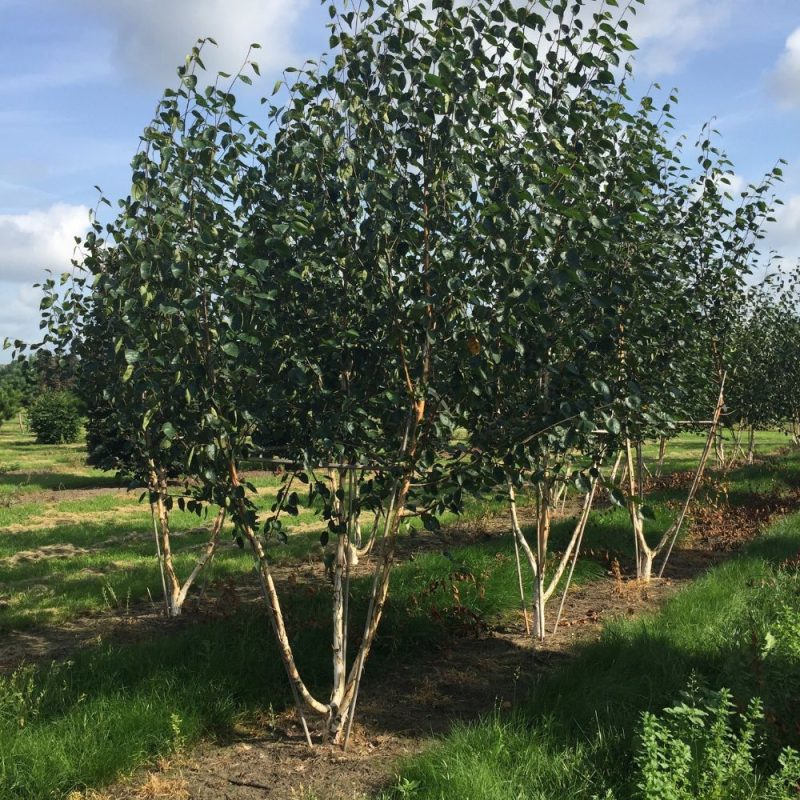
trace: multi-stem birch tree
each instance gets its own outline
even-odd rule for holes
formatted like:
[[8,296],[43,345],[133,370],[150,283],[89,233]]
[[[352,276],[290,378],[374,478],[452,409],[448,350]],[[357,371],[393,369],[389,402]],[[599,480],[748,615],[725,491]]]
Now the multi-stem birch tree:
[[[225,492],[214,491],[214,462],[221,439],[214,404],[224,402],[225,384],[219,381],[214,362],[216,352],[230,352],[235,346],[226,338],[224,290],[231,267],[228,258],[238,237],[236,187],[250,155],[230,88],[243,74],[198,90],[197,69],[202,67],[200,43],[181,70],[179,88],[167,90],[133,160],[131,194],[119,201],[119,214],[105,226],[95,217],[65,297],[59,297],[54,281],[47,284],[43,310],[47,336],[79,355],[83,390],[87,400],[90,461],[104,469],[114,469],[148,490],[168,614],[179,615],[191,586],[215,552],[227,511]],[[182,581],[174,564],[170,531],[170,512],[174,505],[201,514],[210,506],[216,508],[209,536],[188,576]]]
[[[330,71],[308,73],[294,86],[291,106],[273,112],[278,125],[274,145],[265,158],[261,208],[254,211],[256,262],[265,287],[280,279],[279,302],[265,305],[265,315],[278,315],[295,341],[293,355],[264,376],[277,375],[293,425],[305,430],[290,458],[318,463],[338,458],[344,465],[374,465],[389,490],[384,538],[364,633],[352,667],[346,671],[342,584],[346,579],[347,531],[331,529],[339,538],[334,566],[334,685],[328,702],[312,696],[295,667],[276,592],[254,530],[248,536],[257,554],[284,658],[299,697],[311,711],[328,716],[328,731],[336,738],[351,713],[363,663],[374,638],[387,592],[395,543],[405,515],[422,510],[425,523],[435,525],[433,511],[460,506],[465,486],[476,479],[476,471],[440,457],[473,398],[485,393],[487,374],[474,364],[458,367],[486,348],[496,368],[504,360],[492,346],[491,317],[482,313],[550,232],[530,225],[536,211],[526,196],[553,197],[552,206],[568,204],[556,191],[583,156],[583,142],[576,142],[566,156],[566,143],[588,125],[588,139],[607,104],[573,101],[573,90],[585,86],[584,95],[607,94],[618,50],[630,42],[604,11],[583,31],[570,9],[534,4],[520,10],[504,2],[470,8],[437,2],[430,16],[421,5],[383,3],[334,24],[333,43],[341,48]],[[570,289],[558,249],[548,255],[547,288],[564,300]],[[490,172],[510,138],[526,169]],[[589,212],[581,220],[585,239],[596,224]],[[537,167],[547,170],[549,184],[535,172]],[[546,320],[547,310],[540,307],[536,321]],[[581,197],[570,198],[577,215]],[[523,130],[515,127],[531,112]],[[542,516],[549,515],[549,491]],[[518,209],[528,203],[525,219]]]
[[[726,190],[731,181],[730,162],[707,138],[699,145],[699,171],[695,176],[678,167],[679,185],[667,184],[669,190],[661,196],[669,203],[652,220],[654,227],[628,245],[630,269],[626,278],[638,287],[637,301],[620,310],[618,347],[619,379],[639,387],[639,402],[632,408],[618,410],[622,426],[619,439],[627,469],[626,489],[611,496],[621,498],[625,492],[637,551],[637,576],[649,581],[656,557],[664,555],[659,571],[661,575],[699,487],[711,447],[718,435],[725,406],[726,365],[737,325],[746,306],[746,281],[758,260],[758,244],[771,212],[769,196],[773,183],[781,176],[779,167],[768,174],[760,184],[747,188],[736,201]],[[694,414],[707,438],[693,481],[678,516],[655,544],[647,538],[641,447],[643,440],[664,436],[670,420]],[[651,292],[639,277],[654,269],[661,275],[671,275],[672,290]]]

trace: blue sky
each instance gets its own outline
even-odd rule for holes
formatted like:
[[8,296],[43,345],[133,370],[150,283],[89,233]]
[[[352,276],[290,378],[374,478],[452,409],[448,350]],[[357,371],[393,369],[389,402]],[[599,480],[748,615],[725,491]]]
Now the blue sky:
[[[213,36],[220,44],[207,60],[211,70],[237,67],[253,40],[263,45],[257,56],[264,79],[247,106],[258,114],[257,94],[268,94],[282,68],[319,55],[325,47],[327,12],[316,0],[0,0],[0,297],[0,338],[34,338],[38,328],[38,294],[30,285],[43,278],[45,268],[60,271],[68,266],[75,236],[83,231],[89,208],[97,202],[96,183],[112,199],[128,193],[130,159],[137,146],[139,132],[149,120],[162,89],[173,82],[174,70],[199,36]],[[800,0],[649,0],[632,22],[632,34],[641,47],[635,58],[640,93],[652,82],[679,89],[677,129],[693,139],[704,122],[713,117],[742,182],[751,181],[770,168],[779,157],[790,161],[780,194],[786,202],[767,242],[793,260],[800,252]]]

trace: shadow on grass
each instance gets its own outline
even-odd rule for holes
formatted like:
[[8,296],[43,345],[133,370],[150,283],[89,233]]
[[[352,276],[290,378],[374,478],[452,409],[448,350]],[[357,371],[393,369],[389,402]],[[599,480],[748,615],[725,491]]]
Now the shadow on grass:
[[[216,607],[225,616],[202,621],[188,619],[177,629],[164,623],[164,636],[145,631],[140,641],[83,650],[63,665],[37,669],[0,682],[0,785],[14,787],[11,797],[28,798],[50,796],[84,785],[98,785],[141,763],[209,733],[230,740],[242,724],[255,726],[264,735],[264,719],[284,708],[290,700],[285,674],[263,610],[243,605],[233,596]],[[381,632],[368,671],[380,681],[388,664],[408,660],[420,649],[445,640],[465,622],[459,611],[465,607],[488,613],[501,602],[493,581],[508,587],[514,597],[513,566],[496,558],[497,553],[488,544],[469,552],[454,552],[451,557],[427,555],[405,568],[400,566],[391,601],[387,604]],[[330,679],[330,585],[299,586],[285,597],[285,614],[299,668],[313,691],[323,693]],[[355,651],[371,582],[366,577],[352,583],[352,605],[351,658]],[[481,580],[471,580],[460,573],[464,567]],[[457,597],[451,592],[454,584],[460,585]]]
[[96,489],[116,488],[121,489],[127,488],[125,482],[111,475],[86,475],[47,471],[18,471],[0,474],[0,487],[10,487],[27,491],[46,490],[58,491],[63,490]]

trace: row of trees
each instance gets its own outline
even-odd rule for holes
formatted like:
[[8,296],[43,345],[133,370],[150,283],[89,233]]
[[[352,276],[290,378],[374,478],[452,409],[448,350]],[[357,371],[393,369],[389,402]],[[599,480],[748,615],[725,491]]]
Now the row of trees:
[[770,280],[751,289],[746,313],[739,319],[731,347],[730,370],[733,377],[727,397],[729,409],[726,421],[732,433],[732,451],[719,453],[722,463],[737,457],[753,462],[754,430],[785,426],[795,444],[800,444],[800,353],[798,346],[800,327],[800,295],[795,275],[776,275]]
[[[629,509],[643,580],[677,537],[732,389],[743,385],[731,365],[744,363],[747,336],[766,321],[747,294],[779,167],[735,198],[730,192],[732,167],[707,129],[694,149],[671,141],[674,98],[630,97],[628,18],[638,4],[489,0],[471,3],[368,0],[357,7],[330,5],[330,55],[284,75],[285,103],[267,101],[264,121],[247,120],[237,108],[234,90],[260,74],[250,55],[240,73],[202,85],[202,45],[194,49],[175,89],[167,90],[133,160],[132,190],[109,223],[94,219],[73,276],[45,284],[45,342],[77,357],[89,412],[89,444],[92,463],[126,473],[147,487],[155,519],[169,613],[177,614],[196,575],[214,554],[226,517],[251,548],[274,631],[304,725],[307,712],[321,716],[328,736],[347,740],[362,674],[386,601],[397,539],[414,516],[434,530],[444,510],[459,512],[469,496],[501,493],[508,499],[515,539],[530,563],[535,633],[544,637],[546,604],[577,558],[592,502],[600,487]],[[300,485],[322,509],[332,547],[332,687],[328,698],[313,696],[296,666],[264,540],[286,537],[281,519],[298,511]],[[709,434],[709,444],[681,517],[658,543],[647,537],[640,443],[674,434],[688,420]],[[169,514],[174,503],[215,516],[208,543],[190,576],[179,577],[170,558]],[[255,456],[284,467],[286,480],[270,515],[258,516],[240,465]],[[377,552],[366,620],[357,636],[349,619],[350,569],[359,552]],[[567,487],[584,498],[572,537],[557,560],[548,552],[552,514]],[[525,486],[534,491],[537,513],[536,534],[529,543],[517,523],[516,494]],[[614,486],[608,472],[618,453],[627,465],[627,486]],[[777,320],[794,309],[764,291],[759,297]],[[739,405],[747,425],[761,423],[754,407]],[[360,519],[375,517],[369,536],[362,537]]]
[[27,407],[42,393],[48,391],[77,391],[78,361],[74,354],[58,357],[48,350],[40,349],[25,361],[15,361],[8,364],[0,365],[0,392],[14,399],[15,407]]
[[0,424],[16,417],[21,431],[28,428],[34,432],[38,443],[43,444],[73,442],[77,438],[80,428],[83,405],[77,393],[77,357],[73,354],[60,358],[48,350],[40,348],[29,360],[0,365]]

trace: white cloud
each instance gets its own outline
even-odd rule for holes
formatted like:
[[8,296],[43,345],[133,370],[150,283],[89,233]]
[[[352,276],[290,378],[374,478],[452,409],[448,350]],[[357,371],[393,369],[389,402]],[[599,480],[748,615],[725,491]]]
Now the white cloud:
[[[82,205],[55,204],[43,210],[35,210],[20,214],[0,214],[0,281],[30,284],[41,280],[45,275],[44,270],[49,269],[56,273],[68,269],[75,247],[74,237],[83,233],[88,226],[89,208]],[[0,304],[0,327],[6,313]]]
[[[36,210],[21,214],[0,214],[0,337],[0,346],[5,338],[34,342],[39,338],[39,304],[41,292],[32,285],[46,279],[48,269],[56,274],[69,269],[75,246],[74,236],[82,234],[88,226],[89,210],[87,206],[56,204],[42,210]],[[0,363],[8,362],[11,352],[0,349]]]
[[717,178],[716,183],[726,192],[732,195],[733,198],[737,198],[742,191],[746,188],[746,182],[743,177],[735,173],[727,174],[725,176],[727,182],[723,182],[722,177]]
[[643,6],[634,6],[637,10],[635,16],[630,17],[630,34],[640,48],[640,52],[636,55],[637,73],[653,77],[674,72],[680,69],[688,57],[695,53],[713,46],[722,26],[730,20],[736,0],[652,0]]
[[0,281],[0,293],[5,299],[0,309],[0,364],[10,362],[12,350],[5,350],[1,347],[6,338],[11,341],[20,340],[30,343],[40,340],[41,334],[39,327],[39,305],[41,297],[40,291],[30,286],[24,286]]
[[771,77],[772,87],[782,106],[789,108],[800,106],[800,28],[797,28],[787,39],[784,51]]
[[771,248],[775,250],[784,257],[785,262],[789,265],[793,265],[800,257],[800,194],[794,194],[786,199],[783,206],[778,206],[775,214],[776,222],[771,225],[768,231],[764,249]]
[[303,59],[298,57],[295,39],[299,22],[316,3],[306,0],[173,0],[168,3],[161,0],[82,0],[83,5],[109,25],[114,38],[113,57],[127,75],[163,86],[174,78],[175,71],[199,37],[213,37],[219,45],[203,52],[203,60],[212,75],[220,68],[230,72],[240,66],[251,43],[258,42],[263,46],[253,57],[264,68],[283,68]]

